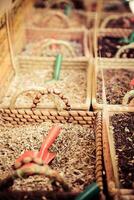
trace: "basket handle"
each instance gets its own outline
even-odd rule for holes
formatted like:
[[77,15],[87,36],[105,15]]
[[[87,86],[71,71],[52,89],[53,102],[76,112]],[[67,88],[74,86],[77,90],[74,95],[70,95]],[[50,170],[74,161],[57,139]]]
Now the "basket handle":
[[17,166],[17,169],[15,164],[13,167],[13,169],[14,169],[12,173],[2,180],[0,182],[0,191],[6,190],[7,189],[13,185],[15,180],[18,179],[27,178],[30,176],[41,175],[41,176],[43,175],[53,181],[58,182],[64,191],[71,191],[70,187],[67,183],[64,177],[57,171],[52,169],[47,165],[45,165],[43,161],[41,159],[32,157],[28,157],[24,159],[23,159],[21,163],[18,164],[21,166]]
[[109,22],[110,21],[116,19],[118,19],[118,16],[116,15],[109,15],[111,16],[107,16],[103,21],[101,24],[100,28],[106,28],[106,27]]
[[117,52],[115,56],[115,58],[120,58],[121,55],[125,50],[130,49],[134,49],[134,43],[132,43],[121,47]]
[[59,40],[51,39],[49,40],[42,45],[44,46],[41,46],[40,51],[41,53],[43,48],[44,49],[52,45],[52,44],[56,44],[65,46],[68,50],[73,58],[74,57],[76,56],[76,55],[74,50],[72,46],[71,47],[71,43],[70,45],[67,41]]
[[37,95],[36,96],[33,101],[33,104],[31,108],[33,109],[37,107],[37,106],[40,101],[41,97],[47,94],[48,95],[53,95],[57,96],[64,102],[65,106],[65,110],[67,110],[67,111],[71,109],[71,107],[69,103],[67,98],[60,92],[55,90],[50,90],[49,89],[42,91],[38,91]]
[[46,17],[44,21],[44,24],[47,24],[50,20],[51,22],[52,18],[57,17],[63,21],[65,25],[65,28],[69,28],[70,27],[70,23],[68,17],[62,13],[58,12],[54,12],[56,13],[51,13],[48,15]]
[[[31,92],[37,92],[37,93],[34,99],[33,100],[32,106],[31,107],[32,109],[37,108],[38,103],[39,103],[42,96],[47,95],[52,95],[57,96],[64,102],[65,106],[65,110],[67,110],[67,111],[71,109],[71,107],[67,98],[60,92],[59,91],[46,89],[46,90],[41,91],[37,90],[32,90],[22,91],[22,92],[15,95],[10,104],[10,107],[13,108],[15,107],[15,104],[19,96],[20,96],[26,93]],[[55,103],[54,99],[52,97],[52,99],[54,102]],[[58,110],[58,105],[57,108]]]
[[130,105],[134,106],[134,102],[133,104],[134,98],[134,90],[129,90],[131,91],[127,92],[123,98],[122,105]]

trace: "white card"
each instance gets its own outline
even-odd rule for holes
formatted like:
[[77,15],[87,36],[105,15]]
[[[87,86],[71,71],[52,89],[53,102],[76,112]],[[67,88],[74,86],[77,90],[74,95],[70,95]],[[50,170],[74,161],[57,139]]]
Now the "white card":
[[132,12],[134,13],[134,0],[132,0],[129,2],[129,6]]

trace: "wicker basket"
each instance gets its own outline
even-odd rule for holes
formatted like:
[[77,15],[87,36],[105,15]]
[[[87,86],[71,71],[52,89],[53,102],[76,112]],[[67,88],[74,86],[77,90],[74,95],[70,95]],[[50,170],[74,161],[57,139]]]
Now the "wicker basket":
[[[128,48],[128,49],[133,47],[130,46],[132,45],[129,46],[125,46],[125,48],[124,50],[124,46],[123,46],[119,49],[118,50],[115,55],[115,57],[109,58],[103,57],[99,57],[99,56],[96,58],[97,62],[98,65],[101,66],[105,65],[106,67],[106,65],[110,66],[112,62],[113,64],[114,62],[114,66],[119,65],[122,61],[122,67],[124,64],[124,68],[127,64],[127,66],[132,66],[133,64],[133,59],[131,58],[120,58],[121,53]],[[110,36],[118,38],[123,37],[128,37],[132,32],[132,30],[128,29],[112,29],[106,28],[108,29],[100,29],[98,32],[98,36],[104,37],[107,36],[111,37]],[[94,51],[96,51],[95,46],[93,48],[94,50],[93,54],[95,55],[98,54]],[[92,38],[91,33],[89,35],[90,38]],[[91,41],[91,39],[88,40]],[[97,42],[96,43],[97,45]]]
[[[2,75],[1,80],[1,95],[0,93],[1,100],[1,107],[12,107],[12,102],[14,102],[14,98],[19,96],[19,94],[24,93],[25,97],[28,89],[28,93],[29,95],[30,89],[33,94],[35,89],[36,90],[45,89],[45,81],[43,78],[44,82],[42,87],[40,84],[40,80],[38,78],[38,75],[39,74],[41,77],[44,72],[43,70],[48,70],[48,74],[53,73],[53,65],[55,61],[55,58],[51,58],[50,57],[49,62],[47,58],[44,59],[40,58],[34,58],[31,61],[29,57],[28,58],[18,59],[18,65],[15,65],[16,68],[12,68],[12,67],[8,65],[7,66],[8,62],[7,55],[5,61],[3,61],[3,67],[1,75]],[[83,72],[86,80],[86,85],[84,84],[85,90],[83,87],[81,92],[79,89],[79,86],[75,88],[79,94],[84,90],[85,92],[84,96],[85,96],[81,103],[80,102],[80,101],[75,102],[72,104],[71,102],[71,108],[74,109],[79,109],[88,110],[90,106],[91,96],[91,79],[90,79],[92,71],[91,67],[89,64],[88,60],[84,58],[83,61],[78,63],[75,58],[73,62],[72,62],[68,59],[64,61],[63,59],[62,67],[63,71],[68,71],[68,73],[71,78],[71,74],[69,71],[73,71],[77,70],[77,72]],[[18,79],[17,85],[15,81],[20,73],[28,84],[29,78],[27,80],[24,76],[29,74],[32,73],[32,75],[30,78],[34,82],[36,82],[36,86],[36,87],[32,86],[32,88],[28,86],[29,87],[22,87],[26,85],[25,82],[20,89],[19,85],[20,83]],[[83,33],[79,32],[77,33],[76,33],[75,37],[71,35],[66,34],[66,37],[77,38],[79,38],[79,40],[83,40],[84,44],[86,42],[84,37],[83,39]],[[9,99],[11,96],[10,103],[8,104],[3,105],[2,102],[4,98],[4,97]],[[48,105],[48,108],[54,108],[55,106],[52,102],[51,105]],[[38,39],[36,33],[35,35],[32,39],[36,40]],[[14,92],[10,90],[10,87],[15,88]],[[75,94],[73,92],[72,95],[71,99],[73,99]],[[48,31],[47,34],[51,33],[52,35],[53,31]],[[13,59],[15,64],[16,64],[16,58],[15,60],[13,56],[12,59]],[[39,71],[36,74],[36,78],[34,73],[35,71]],[[65,43],[65,47],[67,46],[68,49],[68,44]],[[62,31],[61,32],[58,36],[60,38]],[[9,93],[5,92],[9,89]],[[18,42],[17,47],[20,47]],[[72,50],[69,46],[69,51]],[[50,81],[46,78],[45,77],[46,81]],[[36,80],[33,80],[34,78],[34,76]],[[76,74],[77,78],[79,77]],[[53,88],[56,89],[56,86]],[[73,86],[74,84],[72,80]],[[68,87],[66,86],[66,88],[70,88]],[[45,30],[44,35],[46,32]],[[38,79],[38,82],[36,81]],[[15,82],[16,85],[14,85]],[[12,50],[11,48],[10,51]],[[19,50],[18,48],[17,51]],[[24,62],[27,61],[26,63]],[[79,78],[78,81],[79,83]]]
[[[111,21],[115,21],[122,17],[124,17],[133,18],[133,14],[129,13],[118,14],[112,13],[111,14],[107,13],[102,13],[101,16],[100,28],[104,29],[105,28],[113,28],[111,29],[116,28],[116,29],[120,28],[124,28],[122,26],[118,27],[112,27],[108,26],[109,22]],[[133,28],[128,28],[131,29]]]
[[[39,123],[44,122],[51,121],[54,123],[70,123],[79,124],[83,126],[84,127],[95,127],[96,141],[96,181],[99,186],[100,190],[100,194],[101,194],[103,190],[102,175],[102,141],[101,135],[102,131],[102,126],[101,113],[99,112],[93,113],[93,112],[78,110],[80,111],[71,110],[66,98],[61,94],[54,91],[41,91],[43,92],[38,92],[33,102],[33,105],[28,109],[22,108],[18,109],[16,108],[14,109],[10,108],[4,109],[0,109],[0,112],[1,120],[5,123],[3,124],[10,123],[15,126],[16,125],[22,125],[32,123]],[[59,96],[61,99],[65,104],[65,109],[60,111],[55,109],[36,108],[38,103],[39,103],[41,97],[46,94],[51,94]],[[74,199],[78,193],[79,192],[63,192],[57,193],[41,191],[43,192],[37,191],[32,191],[33,193],[32,194],[41,198],[42,194],[50,197],[50,199]],[[14,199],[17,193],[18,196],[19,194],[20,199],[24,199],[24,196],[28,195],[30,200],[30,194],[29,192],[23,191],[10,191],[0,192],[0,198],[4,199],[5,197],[10,199],[11,197]]]
[[[36,69],[38,68],[39,70],[44,68],[45,69],[52,69],[55,61],[55,55],[49,57],[47,56],[41,56],[40,53],[45,49],[47,53],[47,48],[50,48],[51,45],[59,45],[57,46],[64,49],[62,50],[64,54],[64,50],[68,54],[68,58],[63,59],[62,65],[65,70],[65,68],[70,69],[78,69],[85,70],[87,73],[87,84],[86,82],[87,88],[87,92],[86,98],[82,104],[72,105],[71,106],[72,109],[84,109],[88,110],[90,106],[91,92],[90,86],[91,82],[90,80],[91,72],[91,67],[88,60],[89,54],[88,55],[87,38],[87,34],[85,30],[79,30],[75,31],[71,29],[72,30],[60,30],[60,31],[56,29],[55,30],[51,29],[39,29],[41,28],[26,29],[26,34],[27,40],[24,39],[25,37],[21,31],[21,27],[20,25],[19,32],[12,34],[12,31],[11,34],[12,38],[19,38],[16,43],[13,39],[13,49],[16,54],[15,58],[14,56],[14,61],[16,65],[15,71],[18,73],[18,71],[22,69],[26,73],[31,70],[32,73],[32,68]],[[39,55],[35,56],[28,56],[22,55],[22,53],[23,49],[27,43],[35,44],[38,46]],[[69,42],[75,41],[78,42],[80,46],[81,50],[81,55],[79,58],[76,52],[77,48],[74,48]],[[16,95],[15,96],[20,94],[17,93],[21,92],[20,93],[24,92],[25,94],[25,89],[20,91],[18,88],[18,92],[14,94]],[[42,42],[43,40],[43,45],[41,46],[40,42]],[[17,22],[16,23],[14,22],[14,24],[13,28],[14,28]],[[52,38],[56,36],[56,40]],[[22,11],[21,15],[25,14]],[[40,45],[37,45],[38,41]],[[4,81],[7,82],[6,78]],[[31,88],[34,89],[39,89],[37,88]],[[10,17],[10,12],[9,14],[9,19]],[[18,19],[16,15],[15,17]],[[18,15],[19,17],[19,12]],[[17,29],[12,29],[15,30]],[[22,46],[23,43],[23,47]]]
[[[109,118],[107,122],[106,122],[104,118],[103,123],[103,147],[104,157],[104,161],[106,172],[107,183],[109,195],[114,199],[126,200],[127,199],[131,200],[134,199],[134,189],[121,188],[120,181],[118,169],[118,163],[119,165],[117,158],[115,154],[116,154],[115,143],[113,135],[114,132],[109,128],[110,118],[112,116],[115,114],[124,114],[132,111],[130,108],[129,110],[125,112],[120,110],[119,112],[115,111],[113,112],[109,111]],[[121,122],[122,121],[118,122],[121,123]],[[123,132],[122,133],[123,135]],[[122,138],[123,140],[123,137]]]
[[[102,99],[102,104],[98,102],[97,97],[97,80],[98,80],[97,76],[99,73],[99,75],[103,73],[104,78],[104,82],[105,86],[106,87],[105,79],[104,71],[105,73],[107,69],[108,70],[118,70],[116,71],[121,70],[129,70],[130,72],[133,71],[133,63],[131,66],[128,60],[128,65],[127,62],[125,67],[123,62],[122,64],[122,60],[119,64],[119,61],[118,64],[113,62],[109,62],[109,66],[107,63],[104,63],[103,67],[102,65],[99,65],[95,67],[94,68],[93,84],[92,91],[92,103],[93,107],[95,110],[102,109],[103,107],[104,102],[103,101],[103,96]],[[110,111],[111,110],[116,111],[120,110],[125,111],[130,110],[128,109],[134,110],[134,107],[130,106],[132,105],[115,104],[107,104],[107,105]],[[101,84],[101,86],[103,83],[103,79],[102,79]],[[109,77],[109,81],[113,78],[111,76],[111,79]],[[123,96],[121,101],[123,102],[123,98],[124,98]],[[102,87],[102,91],[103,89],[103,85]],[[116,83],[112,83],[115,84],[116,86]],[[105,89],[106,91],[106,88],[105,87]],[[102,78],[102,75],[101,77]],[[118,98],[118,95],[117,96]]]
[[[91,73],[92,73],[90,65],[82,66],[71,66],[64,63],[63,63],[61,71],[61,75],[59,81],[49,81],[52,80],[53,68],[53,64],[51,61],[47,67],[45,67],[27,66],[27,68],[23,67],[17,70],[16,74],[14,76],[14,70],[7,71],[5,76],[3,80],[1,102],[0,107],[6,107],[4,108],[13,107],[11,106],[19,108],[23,105],[25,105],[28,109],[32,102],[32,99],[36,94],[38,90],[41,90],[49,88],[57,89],[58,91],[62,91],[64,94],[68,99],[70,103],[71,108],[73,109],[80,110],[78,109],[87,110],[90,108],[91,100]],[[47,99],[46,97],[47,101],[43,98],[45,103],[48,108],[55,108],[55,104],[52,101],[48,102],[48,97]],[[13,78],[11,79],[6,79],[7,76]],[[8,88],[6,87],[5,86],[8,81]],[[81,82],[81,85],[79,85],[79,82]],[[17,104],[15,104],[15,101],[17,101]],[[8,70],[11,68],[7,69]],[[74,71],[76,70],[77,72]]]
[[[38,70],[38,72],[42,77],[43,69],[47,71],[52,74],[55,60],[55,58],[50,57],[50,58],[23,56],[18,56],[14,58],[13,59],[16,64],[15,67],[17,68],[13,69],[12,68],[12,73],[8,72],[8,65],[7,67],[6,76],[8,75],[13,79],[12,83],[16,80],[18,74],[21,74],[22,73],[26,75],[33,72],[34,77],[34,71]],[[86,82],[85,95],[84,99],[80,104],[80,101],[75,102],[72,104],[71,102],[71,108],[74,109],[79,109],[88,110],[90,106],[91,98],[91,79],[92,67],[89,62],[87,56],[82,56],[84,57],[76,58],[68,58],[63,59],[62,66],[63,70],[69,72],[69,70],[74,71],[76,68],[78,74],[79,70],[84,74],[87,72],[85,76]],[[49,37],[55,33],[59,38],[61,37],[70,40],[70,39],[74,40],[78,40],[83,42],[83,51],[84,51],[86,55],[88,51],[86,45],[86,37],[83,31],[76,31],[78,32],[70,31],[64,31],[62,30],[59,32],[51,30],[47,30],[39,29],[40,35],[38,35],[38,29],[34,29],[34,35],[30,28],[27,32],[28,37],[28,41],[32,41],[31,42],[40,40],[43,36]],[[12,98],[11,102],[13,101],[13,97],[15,97],[22,93],[24,93],[26,97],[26,90],[32,90],[45,89],[45,79],[44,81],[44,85],[40,87],[40,83],[38,79],[38,86],[30,88],[26,88],[22,86],[22,88],[19,87],[19,83],[18,81],[17,85],[12,85],[15,90],[14,92],[9,91],[7,95],[6,91],[8,89],[4,87],[7,82],[11,85],[11,78],[10,80],[5,77],[3,79],[2,93],[3,92],[1,100],[2,100],[3,96],[6,97],[8,96]],[[61,45],[65,46],[70,54],[74,56],[72,47],[68,45],[67,41],[62,43],[61,41]],[[84,89],[83,87],[81,92],[80,90],[79,92],[79,86],[77,89],[76,87],[77,93],[80,92],[79,95]],[[54,108],[56,106],[53,104],[47,106],[50,108]],[[21,48],[18,42],[17,47],[17,51],[20,51],[19,47]],[[13,104],[12,104],[4,105],[4,107],[9,107]],[[57,39],[53,42],[57,44]],[[74,93],[72,93],[72,98],[73,100]],[[70,77],[71,77],[71,73],[68,73]],[[29,79],[25,79],[28,83]],[[66,86],[66,88],[70,88],[67,85]],[[17,74],[15,77],[14,74],[15,73]],[[3,107],[2,103],[0,107]],[[35,78],[37,79],[38,75]],[[33,79],[31,75],[30,80],[31,78]],[[40,47],[39,45],[39,49],[40,51]],[[37,82],[35,81],[33,80],[33,82]],[[24,86],[26,85],[24,82]],[[40,34],[42,33],[45,35]],[[6,68],[6,66],[3,67]],[[48,81],[47,78],[46,81]],[[60,44],[59,42],[58,45]]]
[[64,10],[58,10],[44,9],[46,10],[38,9],[32,9],[32,10],[29,15],[29,13],[28,13],[26,18],[27,18],[29,22],[28,22],[27,26],[33,27],[44,28],[64,28],[85,27],[86,25],[86,15],[83,11],[73,10],[74,11],[70,13],[69,16],[68,16],[64,14]]

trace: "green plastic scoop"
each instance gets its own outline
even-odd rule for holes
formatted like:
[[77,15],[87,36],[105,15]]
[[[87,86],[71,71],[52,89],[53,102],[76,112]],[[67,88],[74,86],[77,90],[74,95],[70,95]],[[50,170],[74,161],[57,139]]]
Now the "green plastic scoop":
[[120,41],[120,43],[128,43],[129,44],[134,43],[134,32],[133,32],[127,37],[129,38],[122,38]]
[[60,76],[61,68],[62,64],[63,56],[62,54],[58,54],[56,57],[56,59],[54,69],[53,78],[50,80],[44,82],[47,83],[52,81],[59,80]]
[[66,6],[65,4],[64,13],[65,15],[69,16],[71,14],[72,10],[72,5],[71,4],[67,4]]
[[61,68],[63,57],[63,55],[62,54],[58,54],[56,57],[55,65],[53,79],[55,80],[59,80],[60,76]]
[[76,197],[75,200],[89,200],[93,198],[98,196],[100,191],[98,186],[97,183],[93,182],[95,183],[90,184],[87,188]]

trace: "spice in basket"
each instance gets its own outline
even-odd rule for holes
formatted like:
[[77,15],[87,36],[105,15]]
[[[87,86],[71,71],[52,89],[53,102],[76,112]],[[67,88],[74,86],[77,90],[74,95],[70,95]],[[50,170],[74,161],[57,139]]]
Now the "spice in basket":
[[[67,69],[63,68],[60,72],[59,70],[60,75],[60,79],[58,80],[54,80],[54,71],[53,67],[48,67],[46,68],[36,68],[28,71],[23,71],[15,76],[12,81],[5,96],[2,101],[2,106],[10,106],[14,100],[14,97],[17,96],[15,106],[22,107],[24,106],[31,107],[34,96],[35,97],[36,93],[35,91],[47,89],[55,89],[55,88],[63,93],[63,95],[67,97],[70,103],[71,104],[80,103],[80,102],[84,103],[86,99],[86,70],[84,69]],[[49,95],[45,95],[41,100],[40,104],[41,106],[48,105],[54,105],[53,100],[47,96]],[[29,91],[30,92],[26,92],[24,91]]]
[[113,133],[115,141],[115,147],[118,160],[119,173],[120,185],[121,188],[126,188],[131,189],[133,188],[134,176],[134,124],[134,113],[132,113],[128,112],[128,113],[115,114],[111,116],[110,123],[111,123],[111,127],[110,127]]
[[[61,127],[62,130],[57,139],[54,143],[50,150],[50,151],[58,153],[55,158],[49,165],[52,169],[63,173],[65,178],[70,186],[74,191],[81,191],[89,184],[95,181],[95,162],[96,158],[95,153],[96,149],[95,140],[95,135],[94,128],[87,127],[81,126],[83,125],[64,123],[66,124],[55,124],[49,121],[41,124],[36,124],[20,126],[4,125],[0,125],[0,142],[1,146],[0,157],[0,174],[7,173],[10,169],[13,164],[14,164],[14,160],[26,150],[34,151],[38,151],[39,146],[41,146],[41,142],[46,135],[51,127],[55,125]],[[51,183],[48,179],[41,176],[36,176],[34,177],[30,177],[27,179],[17,180],[11,189],[14,190],[24,190],[29,191],[34,190],[43,190],[52,191],[53,189]],[[57,186],[59,191],[61,189]]]
[[[125,94],[131,90],[133,86],[131,85],[130,84],[130,80],[132,80],[134,76],[134,71],[131,69],[104,69],[103,71],[105,84],[106,96],[107,103],[111,105],[120,104],[122,104],[123,99],[125,95]],[[97,101],[98,103],[102,103],[102,80],[101,73],[98,73],[97,76],[97,93],[96,98],[97,96]]]

